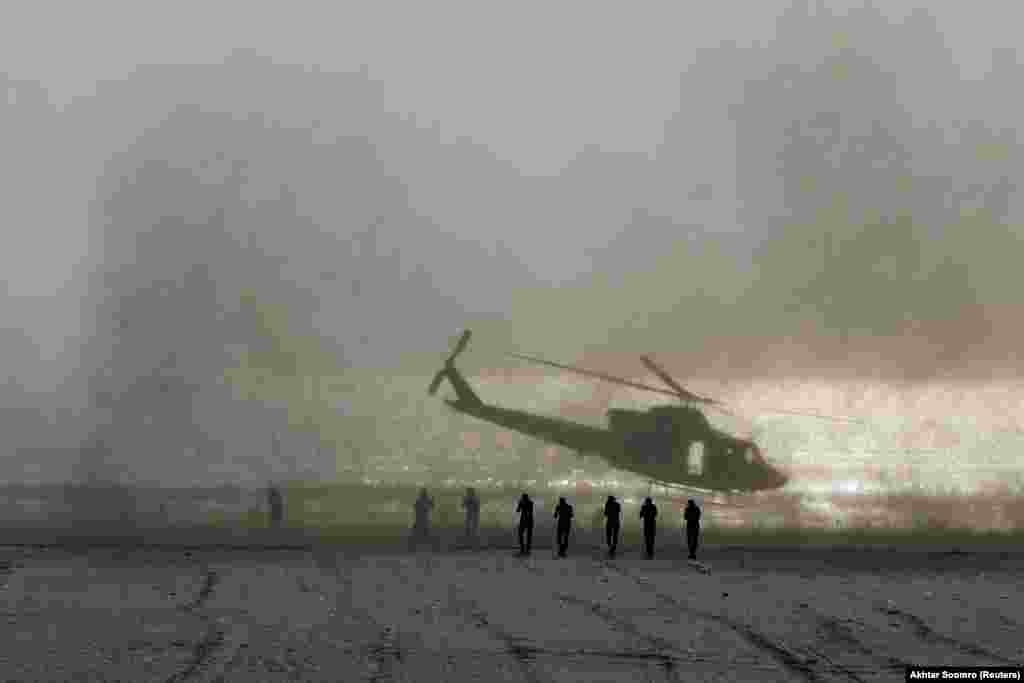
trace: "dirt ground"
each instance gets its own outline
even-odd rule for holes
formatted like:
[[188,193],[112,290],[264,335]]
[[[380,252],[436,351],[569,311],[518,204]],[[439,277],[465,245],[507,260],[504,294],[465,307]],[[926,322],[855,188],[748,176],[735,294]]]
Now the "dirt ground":
[[566,559],[555,559],[547,548],[520,559],[511,550],[394,552],[321,549],[294,551],[1,547],[0,552],[0,604],[3,610],[0,680],[13,681],[546,681],[901,681],[905,665],[1024,665],[1024,553],[827,552],[708,549],[702,556],[707,573],[674,553],[647,561],[631,548],[610,562],[594,547],[574,547]]

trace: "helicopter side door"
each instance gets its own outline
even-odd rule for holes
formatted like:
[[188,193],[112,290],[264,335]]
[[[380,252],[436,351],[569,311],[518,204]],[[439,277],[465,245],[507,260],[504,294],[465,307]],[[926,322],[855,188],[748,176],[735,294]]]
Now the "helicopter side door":
[[621,434],[623,447],[626,460],[638,464],[653,466],[662,466],[672,462],[670,425],[661,424],[657,419],[652,420],[649,415],[635,414],[614,414],[610,422],[613,429]]
[[677,461],[681,434],[678,423],[669,415],[654,415],[653,439],[655,443],[656,459],[658,465],[672,465]]

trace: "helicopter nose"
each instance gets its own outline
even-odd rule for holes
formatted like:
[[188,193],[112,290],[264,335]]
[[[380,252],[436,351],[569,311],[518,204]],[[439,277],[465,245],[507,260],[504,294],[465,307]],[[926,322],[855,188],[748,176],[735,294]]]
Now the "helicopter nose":
[[782,488],[788,483],[789,479],[788,475],[780,470],[773,470],[774,482],[774,486],[777,488]]
[[771,490],[784,487],[789,482],[789,478],[783,471],[773,468],[768,468],[768,469],[760,487],[764,490]]

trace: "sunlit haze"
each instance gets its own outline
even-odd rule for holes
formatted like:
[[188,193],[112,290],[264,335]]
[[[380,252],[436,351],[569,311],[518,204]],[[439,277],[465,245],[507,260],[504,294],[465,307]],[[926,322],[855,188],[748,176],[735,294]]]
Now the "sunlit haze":
[[[809,519],[849,519],[858,501],[908,494],[1019,498],[1024,487],[1023,228],[1024,110],[1018,3],[783,3],[774,1],[713,3],[408,3],[383,5],[256,3],[23,3],[0,21],[0,214],[3,224],[1,479],[11,483],[109,480],[165,486],[264,485],[268,480],[536,487],[549,499],[558,490],[620,490],[629,506],[649,482],[591,457],[454,412],[426,389],[464,328],[475,334],[458,367],[487,403],[604,427],[609,408],[645,409],[674,399],[515,360],[507,352],[532,354],[662,388],[640,359],[649,354],[688,390],[723,403],[706,414],[716,428],[753,441],[790,481],[772,500],[791,497]],[[1011,526],[1003,507],[976,524]]]

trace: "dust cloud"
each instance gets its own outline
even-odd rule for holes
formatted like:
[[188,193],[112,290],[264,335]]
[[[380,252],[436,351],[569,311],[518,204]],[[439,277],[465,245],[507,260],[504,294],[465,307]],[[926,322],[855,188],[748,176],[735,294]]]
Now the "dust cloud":
[[[243,50],[207,64],[146,64],[57,106],[41,82],[3,75],[3,176],[15,199],[6,210],[29,255],[6,257],[3,412],[5,480],[112,480],[180,485],[333,477],[343,471],[452,477],[471,463],[501,469],[503,478],[559,476],[543,446],[525,439],[490,453],[470,453],[461,435],[479,428],[425,401],[426,384],[454,335],[467,326],[476,333],[466,373],[511,378],[523,371],[497,354],[515,348],[638,377],[637,354],[654,352],[675,374],[745,404],[780,461],[799,469],[801,453],[824,453],[818,426],[769,416],[794,395],[763,399],[786,381],[809,387],[793,407],[830,409],[865,391],[841,388],[862,379],[905,402],[904,422],[870,428],[893,443],[931,448],[945,437],[921,436],[914,409],[921,391],[972,393],[999,386],[1007,417],[998,429],[1017,430],[1021,294],[1014,280],[1022,255],[1019,134],[1021,68],[1012,49],[996,49],[984,78],[967,79],[945,32],[951,10],[915,11],[897,21],[876,8],[810,12],[792,8],[758,21],[751,34],[727,43],[730,29],[689,55],[651,55],[671,77],[673,108],[644,130],[657,144],[584,142],[540,173],[480,132],[460,136],[455,124],[395,106],[393,89],[369,68],[332,71]],[[971,423],[963,401],[929,417],[964,443],[986,442],[1001,466],[1020,465],[1013,443]],[[541,98],[506,78],[508,111],[531,112],[528,149],[541,148],[543,112],[560,109],[551,89]],[[837,467],[872,440],[832,432],[826,449]],[[948,449],[935,457],[967,471],[977,464]],[[286,458],[272,457],[272,433],[287,433]],[[327,394],[306,384],[319,376],[339,381]],[[267,335],[267,310],[281,311],[278,323]],[[515,118],[490,125],[512,131]]]

